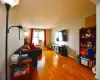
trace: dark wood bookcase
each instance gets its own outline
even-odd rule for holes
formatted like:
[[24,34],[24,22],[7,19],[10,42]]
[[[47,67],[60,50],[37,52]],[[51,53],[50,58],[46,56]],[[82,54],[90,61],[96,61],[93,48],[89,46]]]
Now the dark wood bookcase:
[[[96,52],[96,27],[90,27],[88,28],[81,28],[79,31],[79,43],[80,41],[79,45],[80,49],[79,50],[80,56],[79,54],[80,58],[80,63],[83,64],[84,64],[85,58],[87,62],[85,66],[90,67],[88,68],[92,68],[95,64],[96,62],[96,56],[95,58]],[[82,63],[83,58],[84,60]],[[90,51],[88,50],[91,49]],[[93,51],[94,51],[94,52],[93,53]]]

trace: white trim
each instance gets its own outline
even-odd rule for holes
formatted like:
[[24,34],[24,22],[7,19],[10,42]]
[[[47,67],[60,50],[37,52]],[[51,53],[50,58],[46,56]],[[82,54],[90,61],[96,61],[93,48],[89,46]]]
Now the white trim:
[[68,55],[70,57],[75,59],[75,57]]
[[96,78],[98,77],[96,75],[95,78],[96,80],[100,80],[100,77]]

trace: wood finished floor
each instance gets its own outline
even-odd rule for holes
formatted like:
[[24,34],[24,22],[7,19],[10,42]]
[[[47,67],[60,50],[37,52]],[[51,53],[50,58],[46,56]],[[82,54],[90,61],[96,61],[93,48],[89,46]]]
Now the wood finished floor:
[[74,59],[67,57],[65,57],[58,55],[53,51],[47,50],[43,50],[43,53],[42,60],[39,60],[38,63],[38,68],[33,70],[32,75],[32,80],[95,80],[94,77],[94,75],[91,70],[88,69],[83,66],[76,63]]

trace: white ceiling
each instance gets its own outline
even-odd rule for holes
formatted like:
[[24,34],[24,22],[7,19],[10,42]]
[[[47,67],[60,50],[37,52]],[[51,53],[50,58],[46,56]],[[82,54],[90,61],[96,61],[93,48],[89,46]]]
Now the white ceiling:
[[95,5],[89,0],[20,0],[20,4],[16,6],[16,8],[18,15],[17,14],[18,19],[22,25],[23,24],[25,26],[27,26],[29,28],[51,28],[55,27],[56,24],[60,23],[60,21],[64,19],[68,20],[75,14],[80,14],[78,13],[84,10],[89,8],[90,7],[95,7]]

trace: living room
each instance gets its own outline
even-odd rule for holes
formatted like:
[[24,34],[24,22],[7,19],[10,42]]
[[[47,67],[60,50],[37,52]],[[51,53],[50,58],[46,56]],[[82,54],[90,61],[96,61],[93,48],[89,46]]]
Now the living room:
[[[73,1],[74,0],[68,1],[69,0],[63,1],[47,1],[49,2],[43,1],[35,1],[35,2],[31,0],[29,2],[21,0],[18,5],[10,9],[9,14],[9,27],[15,25],[21,24],[25,29],[26,32],[27,32],[25,36],[27,37],[29,42],[31,42],[33,38],[32,39],[31,31],[33,28],[33,32],[36,30],[38,30],[46,32],[44,40],[47,40],[43,42],[39,41],[38,42],[39,44],[35,44],[39,46],[46,47],[50,44],[56,45],[65,45],[69,48],[67,48],[68,52],[68,56],[72,58],[75,58],[76,55],[79,55],[80,46],[78,45],[80,44],[79,37],[79,30],[84,27],[85,28],[90,28],[88,27],[96,26],[96,33],[97,37],[96,42],[96,73],[95,77],[99,80],[100,78],[100,71],[99,66],[100,68],[99,61],[100,61],[99,56],[100,58],[99,51],[99,47],[100,47],[99,43],[100,43],[99,39],[100,35],[99,36],[100,31],[99,27],[100,23],[99,24],[100,16],[99,17],[100,9],[100,2],[99,0],[96,2],[92,0],[88,0],[80,1],[81,0]],[[0,55],[0,80],[4,80],[5,78],[5,39],[6,27],[5,23],[6,19],[6,11],[4,6],[0,1],[0,32],[1,30],[0,39],[0,50],[1,54]],[[8,63],[13,53],[24,44],[24,39],[19,39],[19,29],[15,28],[11,28],[13,29],[10,29],[8,37]],[[68,40],[66,41],[56,41],[55,43],[55,38],[56,32],[58,32],[62,30],[67,30],[68,32],[67,37],[68,35]],[[86,21],[91,15],[94,20],[93,16],[95,16],[96,21],[95,25],[94,24],[95,21],[91,22],[88,26]],[[72,80],[72,78],[60,78],[61,79],[66,80],[64,79]],[[54,78],[51,78],[51,80],[58,80],[59,78]],[[23,36],[20,37],[24,37],[24,34],[25,32],[22,32]],[[47,57],[51,56],[49,52],[48,51],[49,56]],[[27,7],[26,4],[29,3],[29,4]],[[92,80],[91,78],[87,78],[90,80],[90,79]],[[51,53],[53,52],[50,49]],[[47,53],[46,51],[43,52]],[[34,35],[34,33],[32,34]],[[40,78],[39,80],[41,80]],[[42,80],[44,80],[43,78]],[[92,26],[91,25],[92,23]],[[34,40],[33,41],[34,43]],[[87,71],[87,68],[86,69]]]

